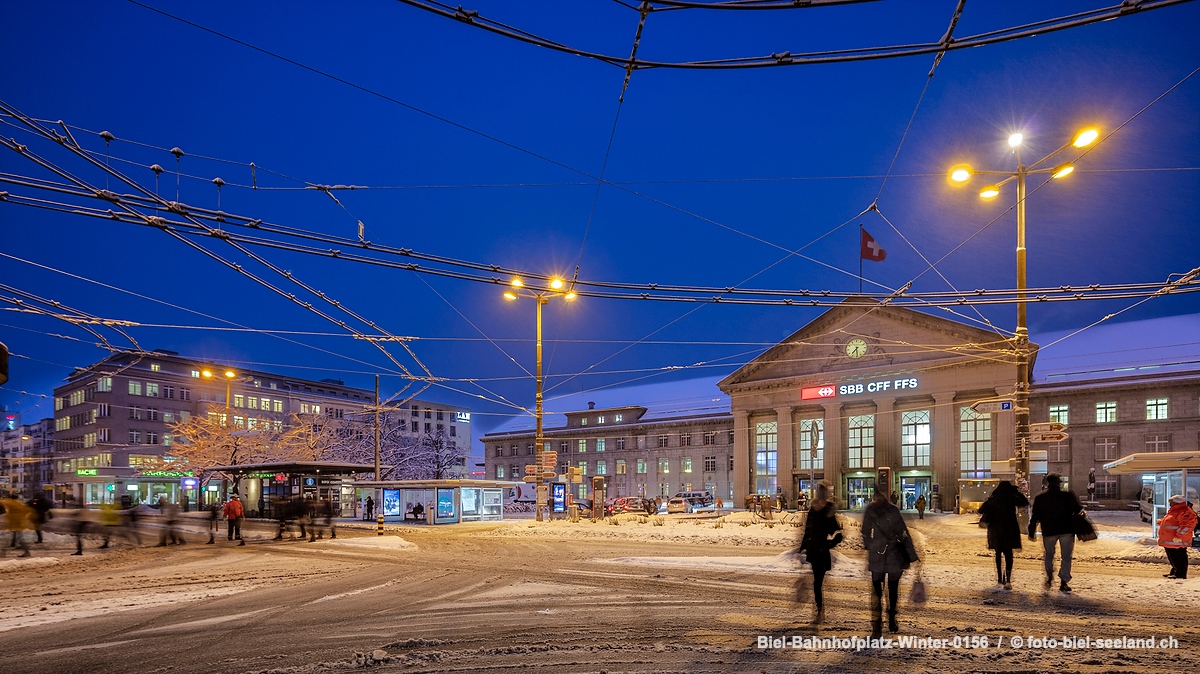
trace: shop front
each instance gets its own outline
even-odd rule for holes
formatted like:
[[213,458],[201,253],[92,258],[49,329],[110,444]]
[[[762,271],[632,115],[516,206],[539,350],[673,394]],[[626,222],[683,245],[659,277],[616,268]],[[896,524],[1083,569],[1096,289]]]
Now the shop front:
[[119,467],[78,468],[73,475],[56,475],[59,497],[69,496],[73,500],[87,507],[114,504],[125,509],[139,505],[157,506],[162,501],[178,504],[187,509],[195,509],[199,483],[192,471],[165,471],[151,470],[138,472],[135,468]]
[[329,505],[335,517],[354,518],[360,514],[353,475],[374,472],[374,465],[331,462],[280,462],[213,467],[206,491],[209,499],[221,503],[232,493],[238,493],[250,517],[276,518],[295,500]]

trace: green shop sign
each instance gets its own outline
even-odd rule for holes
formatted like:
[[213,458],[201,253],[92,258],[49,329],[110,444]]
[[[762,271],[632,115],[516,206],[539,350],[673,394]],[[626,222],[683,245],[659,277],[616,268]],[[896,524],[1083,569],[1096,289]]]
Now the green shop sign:
[[166,477],[171,478],[194,477],[194,473],[190,471],[172,471],[152,470],[150,471],[144,471],[140,473],[140,476],[145,477]]
[[99,471],[95,468],[81,468],[76,470],[76,476],[97,476]]

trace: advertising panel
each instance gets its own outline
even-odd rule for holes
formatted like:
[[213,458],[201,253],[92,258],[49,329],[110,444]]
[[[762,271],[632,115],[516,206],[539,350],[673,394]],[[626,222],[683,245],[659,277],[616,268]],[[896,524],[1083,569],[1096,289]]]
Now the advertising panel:
[[386,516],[401,516],[400,493],[400,489],[383,489],[383,514]]
[[453,518],[455,516],[454,495],[454,488],[437,488],[437,495],[436,504],[437,512],[436,517],[439,519]]
[[557,513],[566,513],[566,485],[563,483],[555,483],[551,485],[552,512]]

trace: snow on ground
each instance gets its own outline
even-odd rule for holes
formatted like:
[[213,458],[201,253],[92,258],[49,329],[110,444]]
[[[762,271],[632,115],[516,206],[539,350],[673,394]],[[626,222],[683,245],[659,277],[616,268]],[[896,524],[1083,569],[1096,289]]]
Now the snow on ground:
[[141,594],[124,594],[116,599],[109,597],[86,600],[66,600],[7,608],[0,618],[0,632],[75,619],[187,602],[197,601],[235,594],[255,589],[255,585],[246,584],[241,586],[180,591],[172,591],[161,587]]
[[333,547],[344,547],[354,549],[404,549],[417,550],[417,545],[395,535],[387,535],[383,536],[369,536],[353,538],[319,539],[316,544]]

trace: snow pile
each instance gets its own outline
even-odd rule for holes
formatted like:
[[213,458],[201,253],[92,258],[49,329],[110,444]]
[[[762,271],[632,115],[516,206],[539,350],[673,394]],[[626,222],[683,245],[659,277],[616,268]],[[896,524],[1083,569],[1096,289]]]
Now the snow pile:
[[14,557],[0,560],[0,572],[18,570],[22,570],[38,566],[49,566],[58,564],[58,559],[49,557],[26,557],[22,558]]
[[390,535],[383,536],[371,536],[351,538],[321,539],[316,543],[326,546],[342,547],[354,549],[374,549],[381,550],[385,549],[394,550],[402,549],[417,550],[417,545],[398,536]]

